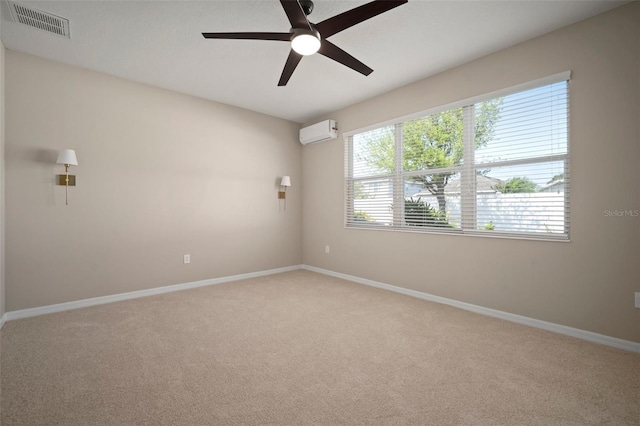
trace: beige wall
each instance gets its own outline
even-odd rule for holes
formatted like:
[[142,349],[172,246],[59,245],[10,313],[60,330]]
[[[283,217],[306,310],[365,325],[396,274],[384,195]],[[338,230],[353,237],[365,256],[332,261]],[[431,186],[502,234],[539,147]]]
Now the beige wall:
[[[342,133],[380,122],[568,70],[574,71],[570,86],[571,125],[571,243],[566,243],[344,229],[344,144],[342,139],[305,147],[303,153],[304,198],[303,203],[303,262],[307,264],[482,306],[633,341],[640,342],[640,309],[634,309],[634,291],[640,291],[640,217],[605,217],[604,210],[640,210],[640,142],[638,124],[640,117],[639,59],[640,53],[640,4],[634,3],[499,52],[323,117],[337,119]],[[331,254],[324,254],[325,245],[331,245]]]
[[[138,290],[301,264],[301,147],[297,139],[299,124],[195,98],[15,52],[6,51],[6,307],[9,311]],[[55,164],[58,149],[75,148],[80,165],[71,169],[79,184],[69,189],[69,206],[65,206],[65,188],[54,184],[54,177],[65,168]],[[293,182],[284,211],[277,198],[278,178],[289,174]],[[191,254],[191,264],[183,265],[183,254]]]

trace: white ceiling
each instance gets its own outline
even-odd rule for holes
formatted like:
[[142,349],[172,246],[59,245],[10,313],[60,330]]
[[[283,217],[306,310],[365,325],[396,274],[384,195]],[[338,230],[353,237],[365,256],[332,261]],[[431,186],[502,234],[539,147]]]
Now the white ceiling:
[[[366,77],[323,56],[317,55],[304,58],[285,87],[276,86],[290,48],[287,42],[250,40],[205,40],[200,33],[245,31],[288,32],[290,25],[278,0],[140,1],[20,1],[20,3],[69,19],[71,40],[10,21],[7,5],[3,3],[2,40],[6,48],[255,111],[301,123],[515,44],[619,6],[627,1],[596,0],[504,1],[449,1],[415,0],[332,36],[331,41],[372,68],[374,72]],[[369,1],[316,0],[314,12],[308,18],[316,23]]]

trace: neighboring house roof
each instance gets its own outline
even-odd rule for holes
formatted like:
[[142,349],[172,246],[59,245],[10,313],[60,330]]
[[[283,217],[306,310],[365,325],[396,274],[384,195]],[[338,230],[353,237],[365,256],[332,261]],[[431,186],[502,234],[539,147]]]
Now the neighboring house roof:
[[[504,182],[502,180],[482,175],[476,175],[476,186],[477,190],[476,193],[496,193],[495,186]],[[459,178],[448,182],[445,186],[445,194],[461,194],[461,183]],[[413,195],[413,197],[425,197],[434,195],[428,191],[424,191]]]
[[[496,193],[495,186],[503,182],[499,179],[490,177],[482,175],[476,175],[476,193]],[[455,180],[451,181],[445,186],[445,194],[461,194],[461,183],[459,178]]]
[[564,192],[564,186],[565,184],[563,179],[560,179],[540,188],[539,192]]

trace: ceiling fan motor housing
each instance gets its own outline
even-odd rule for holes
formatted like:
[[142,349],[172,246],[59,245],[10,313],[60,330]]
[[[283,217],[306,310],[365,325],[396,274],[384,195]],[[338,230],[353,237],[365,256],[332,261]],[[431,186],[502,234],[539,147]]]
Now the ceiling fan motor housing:
[[311,27],[312,28],[291,28],[290,33],[291,31],[291,41],[295,38],[300,35],[310,35],[315,37],[320,40],[321,38],[320,34],[315,28]]
[[309,0],[300,0],[300,2],[299,2],[304,12],[307,16],[311,14],[314,6],[313,1]]

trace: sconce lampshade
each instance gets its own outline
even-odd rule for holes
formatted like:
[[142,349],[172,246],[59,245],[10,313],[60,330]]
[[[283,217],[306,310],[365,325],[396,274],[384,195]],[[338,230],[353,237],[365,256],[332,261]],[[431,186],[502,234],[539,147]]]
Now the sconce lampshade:
[[78,166],[78,163],[75,151],[71,149],[65,149],[60,151],[58,156],[57,163],[57,164],[74,165]]
[[291,183],[290,176],[283,176],[281,182],[281,186],[288,187],[292,186],[291,185]]

